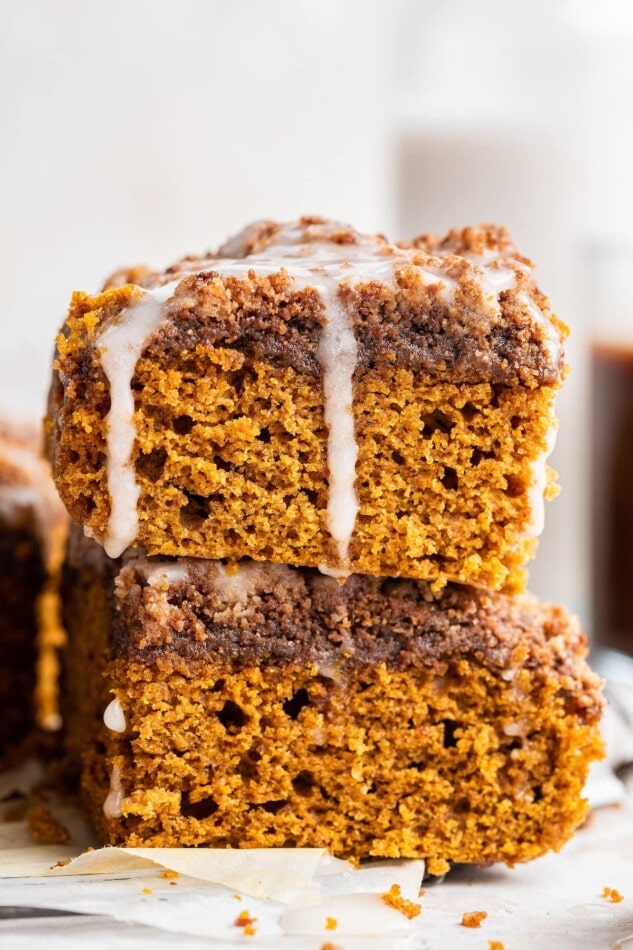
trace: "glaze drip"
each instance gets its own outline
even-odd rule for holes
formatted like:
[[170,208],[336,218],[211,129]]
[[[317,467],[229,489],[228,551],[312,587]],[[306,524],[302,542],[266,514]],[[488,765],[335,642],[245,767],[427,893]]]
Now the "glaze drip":
[[124,712],[118,699],[114,698],[108,705],[105,710],[103,716],[103,721],[106,727],[111,731],[119,733],[125,732],[126,728],[126,721]]
[[134,542],[138,534],[137,506],[140,490],[136,480],[132,459],[136,430],[134,418],[135,408],[132,383],[137,363],[151,336],[163,321],[163,302],[171,295],[172,285],[168,284],[152,292],[145,292],[121,313],[98,338],[97,344],[101,351],[101,364],[109,383],[111,406],[106,418],[107,432],[107,478],[111,509],[107,532],[102,544],[110,558],[117,558]]
[[112,768],[110,779],[110,789],[103,805],[103,812],[106,818],[113,819],[121,817],[122,813],[121,807],[124,796],[119,767],[115,764]]

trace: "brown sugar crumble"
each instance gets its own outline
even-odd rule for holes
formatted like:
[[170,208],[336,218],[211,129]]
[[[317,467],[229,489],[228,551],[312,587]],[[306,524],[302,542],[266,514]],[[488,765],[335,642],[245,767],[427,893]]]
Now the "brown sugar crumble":
[[336,930],[338,925],[337,919],[327,915],[325,923],[325,929],[331,931]]
[[380,895],[385,904],[393,908],[401,913],[409,919],[417,917],[421,912],[421,905],[402,897],[400,884],[393,884],[389,891]]
[[35,843],[48,845],[65,844],[70,840],[70,834],[67,828],[43,805],[36,805],[29,809],[27,818],[29,830],[32,839]]
[[618,903],[623,900],[623,896],[618,890],[605,886],[602,893],[602,897],[608,900],[613,903]]
[[487,917],[487,912],[481,911],[474,912],[465,912],[462,918],[461,925],[470,928],[479,928],[481,924]]

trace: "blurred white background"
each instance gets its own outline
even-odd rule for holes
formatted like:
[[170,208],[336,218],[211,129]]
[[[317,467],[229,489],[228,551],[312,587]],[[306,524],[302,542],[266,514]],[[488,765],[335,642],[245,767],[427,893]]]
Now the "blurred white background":
[[537,262],[540,285],[574,332],[567,351],[573,371],[560,401],[561,431],[552,463],[560,472],[564,494],[552,505],[531,587],[586,614],[588,606],[588,442],[587,341],[600,320],[600,305],[586,279],[588,248],[633,242],[633,4],[628,0],[533,0],[529,5],[493,0],[116,0],[103,5],[67,0],[2,0],[0,98],[3,303],[0,313],[0,409],[20,417],[42,413],[52,342],[72,289],[96,290],[105,275],[124,263],[166,264],[183,253],[214,246],[251,219],[319,212],[397,236],[487,220],[507,224],[521,249]]

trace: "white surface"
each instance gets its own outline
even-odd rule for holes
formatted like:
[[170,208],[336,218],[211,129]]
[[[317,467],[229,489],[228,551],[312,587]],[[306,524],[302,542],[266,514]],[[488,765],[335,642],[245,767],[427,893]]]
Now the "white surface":
[[142,263],[165,265],[187,252],[202,251],[258,217],[292,218],[303,213],[319,213],[348,220],[369,231],[386,227],[388,202],[384,110],[389,95],[386,78],[394,15],[392,5],[381,0],[363,0],[362,4],[338,0],[281,0],[225,2],[221,0],[111,0],[107,5],[41,0],[4,4],[0,76],[2,150],[0,259],[3,266],[3,298],[0,320],[0,405],[14,412],[41,415],[48,383],[53,340],[74,289],[95,291],[110,272],[123,265]]
[[[498,865],[489,869],[455,868],[441,884],[426,885],[424,895],[417,897],[424,863],[413,861],[377,861],[357,871],[317,850],[214,851],[210,849],[102,849],[86,853],[68,865],[48,870],[56,861],[84,849],[89,838],[81,817],[68,807],[54,802],[50,805],[74,836],[69,846],[33,847],[25,822],[0,823],[0,944],[4,950],[26,946],[45,937],[47,946],[83,947],[88,939],[97,949],[144,946],[153,937],[156,947],[179,945],[227,948],[240,944],[284,950],[317,950],[328,940],[344,950],[413,950],[457,950],[487,946],[488,939],[504,941],[507,950],[614,950],[633,934],[633,783],[614,790],[621,804],[596,810],[563,850],[512,870]],[[4,907],[20,907],[65,910],[97,917],[2,920]],[[422,913],[412,920],[385,906],[379,895],[387,891],[398,882],[404,897],[422,904]],[[612,764],[631,752],[613,739],[624,738],[628,728],[622,717],[611,724]],[[256,934],[247,938],[233,922],[242,910],[256,919]],[[488,916],[477,931],[460,926],[464,912],[485,911]],[[615,888],[624,895],[622,903],[611,903],[602,896],[603,887]],[[23,789],[39,775],[30,764],[17,781]],[[181,872],[176,881],[161,877],[163,867]],[[336,931],[325,930],[329,915],[339,921]],[[17,782],[5,775],[4,796]],[[31,877],[15,876],[22,864]],[[632,694],[620,693],[628,709]]]
[[[0,906],[19,905],[62,908],[108,917],[95,926],[77,919],[25,922],[0,922],[0,939],[3,949],[28,945],[27,940],[45,932],[47,948],[56,931],[62,927],[66,946],[82,946],[88,930],[94,948],[144,945],[150,925],[160,946],[166,945],[165,932],[181,934],[178,944],[196,946],[189,937],[204,935],[207,947],[227,947],[246,942],[249,947],[317,948],[328,939],[345,950],[358,947],[444,950],[487,946],[487,940],[503,940],[508,950],[551,950],[555,948],[606,950],[633,933],[633,804],[629,800],[623,807],[596,812],[593,820],[561,853],[513,870],[497,867],[486,870],[458,869],[450,873],[443,884],[428,887],[421,900],[422,914],[412,922],[393,911],[385,923],[380,898],[370,898],[368,892],[384,892],[394,879],[406,879],[408,862],[334,875],[334,884],[321,875],[321,910],[287,911],[282,904],[245,896],[238,902],[232,892],[192,878],[179,878],[175,887],[152,870],[93,877],[3,880],[0,892]],[[344,919],[329,893],[352,891],[365,891],[365,897],[345,899],[345,915],[361,913],[360,926],[367,934],[353,937],[323,929],[320,936],[297,936],[296,929],[313,931],[320,914],[323,921],[332,908]],[[232,922],[243,909],[256,918],[257,936],[244,938]],[[459,925],[464,911],[486,911],[488,916],[479,930],[469,930]],[[604,886],[618,888],[625,896],[620,904],[612,904],[601,896]],[[380,925],[386,933],[373,939],[369,933]],[[402,892],[416,887],[411,875]],[[122,931],[116,920],[129,922],[132,926]],[[359,883],[349,883],[355,874]]]

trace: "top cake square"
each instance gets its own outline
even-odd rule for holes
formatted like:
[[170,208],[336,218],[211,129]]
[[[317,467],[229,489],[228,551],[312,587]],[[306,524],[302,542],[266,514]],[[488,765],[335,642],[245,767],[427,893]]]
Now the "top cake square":
[[425,579],[438,588],[451,581],[513,592],[525,586],[524,563],[533,555],[543,523],[543,498],[553,493],[552,474],[544,464],[555,434],[554,398],[564,375],[563,340],[567,332],[533,282],[531,262],[517,253],[505,230],[488,226],[452,231],[442,240],[426,235],[398,245],[321,218],[307,217],[286,226],[267,221],[253,225],[212,254],[185,258],[162,273],[139,267],[115,274],[97,296],[76,292],[59,338],[48,420],[49,452],[58,489],[71,515],[115,557],[135,543],[151,554],[236,560],[245,558],[314,567],[339,577],[351,572]]

